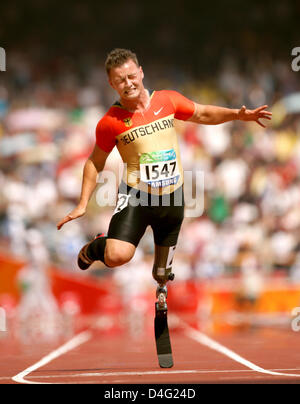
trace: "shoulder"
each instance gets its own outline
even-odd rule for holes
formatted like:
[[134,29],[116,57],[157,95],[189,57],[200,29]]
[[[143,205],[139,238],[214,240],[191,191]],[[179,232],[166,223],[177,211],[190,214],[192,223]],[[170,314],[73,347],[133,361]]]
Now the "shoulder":
[[163,89],[165,90],[158,90],[154,92],[155,97],[163,98],[168,99],[173,99],[171,98],[176,97],[177,93],[178,95],[179,93],[173,90],[169,90]]
[[169,100],[169,101],[173,106],[175,113],[175,118],[182,120],[186,120],[192,117],[194,113],[195,109],[195,103],[177,91],[173,90],[162,90],[161,92],[163,97],[164,97]]
[[181,96],[181,95],[178,91],[174,90],[165,89],[163,90],[156,91],[160,96],[172,98],[172,97]]
[[157,93],[157,97],[161,97],[159,98],[164,99],[165,102],[169,102],[168,101],[173,104],[174,107],[183,101],[188,99],[179,92],[175,90],[162,90],[155,92]]
[[113,130],[114,126],[118,121],[122,115],[123,113],[121,107],[120,108],[116,106],[116,104],[112,105],[114,106],[111,106],[104,116],[98,121],[97,126],[97,131],[105,130],[109,129],[110,131]]
[[112,112],[111,114],[111,109],[109,109],[109,110],[99,121],[96,127],[96,144],[103,150],[108,153],[112,150],[116,142],[115,140],[114,119]]
[[177,100],[178,95],[180,95],[179,93],[173,90],[168,90],[164,89],[162,90],[154,91],[152,98],[153,98],[153,105],[159,104],[163,103],[165,105],[169,105],[175,112],[176,108]]

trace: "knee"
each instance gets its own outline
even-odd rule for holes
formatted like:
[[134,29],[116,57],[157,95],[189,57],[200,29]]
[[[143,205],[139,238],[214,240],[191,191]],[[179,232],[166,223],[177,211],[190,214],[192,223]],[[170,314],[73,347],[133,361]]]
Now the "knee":
[[117,267],[125,264],[129,262],[132,258],[134,254],[132,251],[124,249],[118,248],[106,248],[105,255],[105,264],[109,267],[114,268],[112,267]]

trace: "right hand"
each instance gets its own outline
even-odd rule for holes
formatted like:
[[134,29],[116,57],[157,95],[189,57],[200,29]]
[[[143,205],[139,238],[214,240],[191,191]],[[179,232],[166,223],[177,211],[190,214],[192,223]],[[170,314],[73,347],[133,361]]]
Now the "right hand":
[[60,230],[64,224],[65,224],[68,222],[78,218],[82,216],[86,213],[86,208],[83,208],[79,206],[77,206],[73,211],[62,219],[57,225],[57,229]]

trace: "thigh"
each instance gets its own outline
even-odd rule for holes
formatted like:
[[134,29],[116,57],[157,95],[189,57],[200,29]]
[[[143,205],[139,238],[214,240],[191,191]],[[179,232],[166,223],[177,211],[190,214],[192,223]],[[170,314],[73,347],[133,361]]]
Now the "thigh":
[[118,202],[118,204],[114,214],[111,219],[107,235],[108,239],[113,239],[120,240],[125,242],[130,243],[137,247],[149,224],[147,209],[141,205],[133,206],[124,199],[125,201]]
[[155,215],[155,219],[151,224],[153,231],[155,244],[161,246],[168,246],[166,247],[176,246],[179,234],[184,217],[184,206],[170,206],[168,207],[160,207],[157,215]]

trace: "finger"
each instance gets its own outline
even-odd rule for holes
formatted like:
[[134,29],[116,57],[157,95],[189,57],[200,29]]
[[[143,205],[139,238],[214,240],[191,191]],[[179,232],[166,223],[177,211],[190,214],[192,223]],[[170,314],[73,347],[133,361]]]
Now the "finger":
[[261,115],[270,116],[274,115],[271,113],[273,112],[264,111],[262,112],[261,110],[259,114]]
[[271,120],[271,117],[267,116],[261,116],[258,118],[263,119]]
[[255,121],[262,127],[265,128],[267,127],[258,120]]
[[66,216],[65,218],[60,221],[57,225],[57,229],[60,230],[63,225],[73,219],[69,216]]
[[268,109],[268,105],[264,105],[264,106],[259,107],[255,110],[258,112],[265,110],[267,107]]
[[259,111],[258,114],[261,115],[272,116],[273,115],[272,112],[267,111],[263,110],[264,111]]
[[58,223],[57,226],[57,230],[60,230],[65,223],[65,221],[62,221]]
[[64,222],[59,222],[57,225],[57,230],[60,230],[64,224]]

